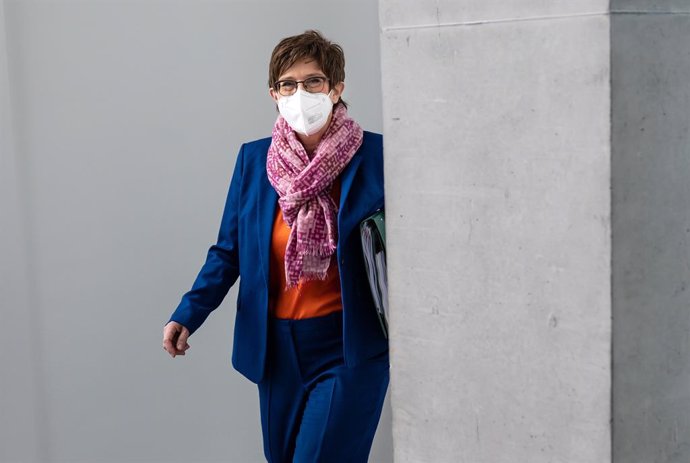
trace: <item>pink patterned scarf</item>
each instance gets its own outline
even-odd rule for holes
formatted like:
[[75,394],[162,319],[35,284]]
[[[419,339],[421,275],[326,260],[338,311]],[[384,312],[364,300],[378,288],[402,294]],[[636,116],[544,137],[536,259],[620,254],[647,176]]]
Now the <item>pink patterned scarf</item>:
[[331,197],[330,192],[332,184],[362,144],[363,132],[360,126],[348,116],[346,108],[342,104],[334,108],[330,125],[310,159],[296,134],[280,115],[275,124],[267,157],[267,169],[268,179],[278,194],[284,220],[291,228],[285,254],[285,270],[287,287],[296,286],[299,280],[325,279],[331,258],[337,247],[337,216],[338,206]]

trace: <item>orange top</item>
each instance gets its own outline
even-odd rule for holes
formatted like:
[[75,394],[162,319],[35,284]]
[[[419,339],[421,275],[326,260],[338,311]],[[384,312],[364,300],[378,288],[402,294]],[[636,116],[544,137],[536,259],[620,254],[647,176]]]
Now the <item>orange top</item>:
[[[323,316],[342,309],[341,291],[336,253],[332,256],[325,280],[318,280],[300,281],[297,286],[286,289],[286,280],[284,264],[286,246],[291,229],[284,220],[281,208],[277,207],[272,234],[270,264],[270,278],[269,309],[274,317],[285,319],[300,319]],[[332,185],[331,196],[339,205],[340,193],[340,178],[338,176]]]

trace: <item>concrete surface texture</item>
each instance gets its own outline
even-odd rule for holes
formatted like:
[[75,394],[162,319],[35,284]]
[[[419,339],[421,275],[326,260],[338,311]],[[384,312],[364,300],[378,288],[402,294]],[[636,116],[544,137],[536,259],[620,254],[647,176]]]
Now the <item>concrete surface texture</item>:
[[610,65],[608,1],[455,1],[381,0],[380,7],[391,316],[393,430],[395,462],[468,462],[475,463],[610,462],[611,323],[610,136]]
[[690,208],[690,2],[614,1],[611,6],[614,11],[632,11],[636,14],[613,14],[611,23],[612,79],[613,323],[613,437],[615,463],[688,463],[690,455]]

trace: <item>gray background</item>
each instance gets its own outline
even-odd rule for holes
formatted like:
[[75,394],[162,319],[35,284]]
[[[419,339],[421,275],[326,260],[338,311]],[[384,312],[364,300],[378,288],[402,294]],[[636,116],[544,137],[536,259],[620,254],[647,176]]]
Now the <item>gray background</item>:
[[[256,388],[230,367],[235,290],[191,339],[188,356],[172,360],[161,349],[162,325],[190,286],[216,236],[234,159],[241,143],[269,135],[277,113],[267,94],[267,66],[271,50],[280,38],[315,27],[345,48],[347,62],[345,99],[351,104],[351,114],[366,129],[381,132],[381,99],[377,2],[367,1],[332,2],[236,1],[26,1],[0,1],[0,180],[2,303],[0,426],[0,461],[112,462],[131,461],[263,461]],[[387,403],[370,461],[391,461],[390,408]]]

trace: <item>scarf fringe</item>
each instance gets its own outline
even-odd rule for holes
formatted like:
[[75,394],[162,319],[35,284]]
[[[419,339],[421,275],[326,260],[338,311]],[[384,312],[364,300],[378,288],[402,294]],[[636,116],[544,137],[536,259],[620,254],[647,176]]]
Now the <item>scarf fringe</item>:
[[297,286],[302,282],[313,281],[323,281],[327,279],[328,274],[326,273],[322,275],[313,273],[307,273],[300,276],[299,280],[292,282],[286,280],[286,285],[284,289],[286,291],[293,288]]

